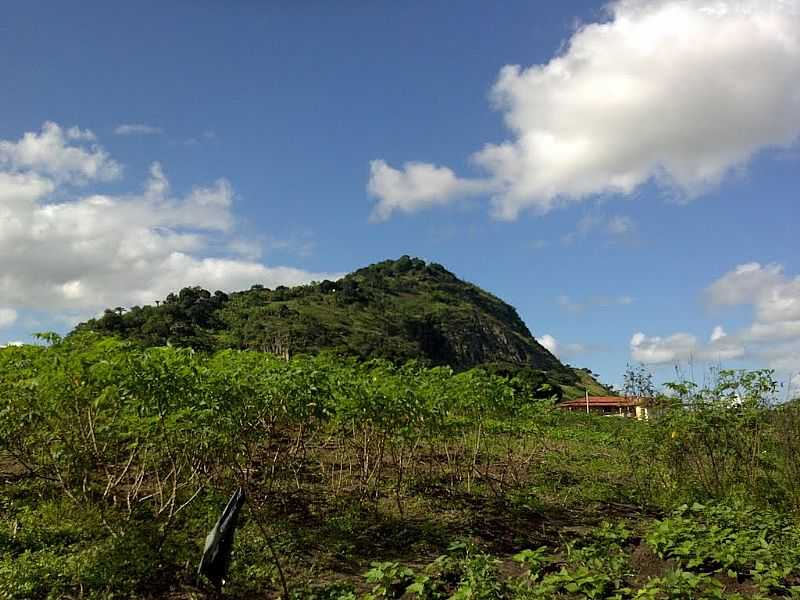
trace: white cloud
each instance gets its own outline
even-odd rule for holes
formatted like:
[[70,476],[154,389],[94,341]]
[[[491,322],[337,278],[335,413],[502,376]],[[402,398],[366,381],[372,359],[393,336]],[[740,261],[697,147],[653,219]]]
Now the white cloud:
[[558,356],[558,342],[553,336],[549,334],[542,335],[544,336],[536,338],[537,342],[547,349],[551,353],[556,356]]
[[631,340],[631,354],[633,359],[653,363],[668,363],[695,358],[701,360],[729,360],[746,356],[759,365],[785,372],[800,370],[800,277],[790,277],[784,274],[783,266],[775,264],[763,265],[755,261],[739,265],[713,282],[705,289],[705,298],[708,305],[714,307],[744,305],[753,308],[753,322],[729,335],[721,325],[714,327],[707,344],[700,344],[693,335],[681,333],[666,337],[649,337],[642,333],[635,334]]
[[727,335],[723,327],[717,324],[714,328],[710,336],[710,342],[715,342],[727,336]]
[[[544,213],[558,206],[600,194],[628,194],[653,178],[685,199],[701,193],[765,148],[791,146],[800,133],[800,0],[617,0],[609,5],[610,20],[581,26],[564,46],[565,51],[545,64],[503,67],[490,97],[513,135],[507,142],[486,144],[472,159],[488,173],[482,188],[476,180],[458,178],[449,168],[414,162],[399,171],[378,160],[380,169],[373,168],[369,189],[379,200],[378,217],[387,219],[392,211],[411,212],[473,193],[492,192],[492,215],[502,219],[514,219],[523,209]],[[436,176],[418,177],[414,185],[408,184],[417,172]]]
[[791,278],[786,276],[781,265],[773,264],[763,266],[755,261],[738,266],[712,283],[705,292],[707,301],[711,306],[738,305],[753,305],[755,320],[745,333],[744,337],[754,340],[782,339],[800,337],[800,277]]
[[789,342],[775,343],[757,346],[754,351],[756,358],[763,364],[782,373],[795,373],[800,371],[800,338]]
[[159,135],[163,133],[163,131],[160,127],[138,123],[136,124],[122,124],[116,127],[114,131],[115,134],[127,136],[136,135]]
[[637,332],[632,337],[630,341],[631,355],[633,360],[647,364],[656,364],[669,363],[690,358],[696,350],[698,340],[693,336],[686,333],[677,333],[665,338],[657,336],[650,337],[641,332]]
[[[184,195],[174,195],[159,163],[154,163],[142,192],[123,195],[73,194],[63,173],[91,174],[77,158],[66,167],[57,160],[31,157],[27,150],[19,156],[27,157],[28,170],[17,173],[16,165],[0,164],[0,283],[0,297],[10,310],[29,309],[50,311],[67,319],[90,315],[103,307],[147,303],[162,298],[169,292],[188,285],[227,290],[246,288],[256,282],[271,287],[339,277],[330,273],[312,273],[288,267],[268,267],[250,257],[242,260],[213,256],[213,248],[224,248],[236,238],[236,220],[233,211],[234,193],[230,183],[222,178],[209,185],[197,186]],[[87,157],[77,144],[86,137],[71,136],[52,123],[43,135],[58,137],[59,143],[44,146],[57,148],[57,155]],[[17,148],[10,142],[0,142],[0,149]],[[25,134],[24,140],[39,138],[36,134]],[[115,164],[106,155],[104,164]],[[58,192],[58,201],[51,198],[52,192]]]
[[165,259],[161,266],[161,271],[150,281],[150,289],[139,293],[142,302],[146,302],[150,299],[164,297],[168,291],[188,285],[199,285],[211,289],[235,290],[248,288],[255,283],[261,283],[268,287],[291,286],[307,283],[312,280],[337,279],[342,275],[337,273],[311,273],[304,270],[283,266],[269,267],[254,261],[213,258],[198,258],[180,253],[174,253]]
[[425,163],[411,162],[404,165],[402,171],[393,168],[382,160],[373,160],[370,164],[370,176],[368,187],[369,193],[378,199],[371,216],[371,221],[385,221],[395,212],[412,213],[424,208],[446,203],[454,197],[473,195],[487,191],[491,184],[477,180],[467,180],[456,177],[451,169]]
[[93,180],[107,181],[117,178],[121,173],[121,166],[109,157],[107,152],[97,145],[93,145],[87,148],[72,142],[94,141],[95,137],[91,131],[83,131],[76,127],[65,130],[55,123],[45,122],[40,133],[28,132],[18,141],[0,140],[0,167],[12,171],[4,173],[7,177],[27,173],[42,177],[48,177],[57,182],[83,183]]
[[724,335],[714,338],[714,334],[719,333],[716,329],[712,334],[712,340],[707,344],[700,344],[695,336],[682,332],[676,333],[666,337],[654,336],[648,336],[642,332],[635,333],[630,340],[631,357],[635,361],[647,364],[668,364],[694,360],[722,361],[742,358],[745,354],[745,348],[735,340],[731,339]]
[[12,211],[16,206],[28,204],[53,192],[56,185],[49,179],[30,173],[12,173],[0,171],[0,197],[3,201],[0,205],[0,235],[5,229],[19,225],[13,219]]
[[227,246],[232,253],[248,260],[256,260],[262,257],[263,251],[263,246],[259,241],[255,240],[243,239],[238,238],[230,241]]
[[563,360],[569,359],[577,355],[589,351],[585,345],[577,343],[561,343],[556,338],[549,334],[545,334],[535,339],[553,355]]
[[71,140],[90,141],[95,141],[96,137],[94,133],[90,130],[81,130],[78,126],[74,126],[66,129],[66,137]]
[[763,266],[756,261],[739,265],[732,270],[713,282],[706,291],[708,302],[713,305],[733,305],[751,303],[761,294],[764,289],[769,288],[782,280],[782,266],[774,264]]
[[0,328],[8,327],[12,325],[16,322],[18,316],[16,310],[10,308],[4,307],[0,307]]
[[19,341],[11,341],[4,344],[0,344],[0,349],[10,347],[18,347],[23,345],[23,342]]
[[755,322],[744,332],[743,336],[748,339],[754,341],[764,340],[765,341],[785,339],[791,339],[800,337],[800,320],[788,321],[767,323]]
[[753,310],[753,322],[733,336],[748,347],[750,353],[760,362],[782,372],[800,370],[800,276],[791,277],[786,275],[782,266],[777,264],[762,265],[756,261],[739,265],[713,282],[705,291],[706,301],[711,306],[733,306],[740,305],[751,306]]

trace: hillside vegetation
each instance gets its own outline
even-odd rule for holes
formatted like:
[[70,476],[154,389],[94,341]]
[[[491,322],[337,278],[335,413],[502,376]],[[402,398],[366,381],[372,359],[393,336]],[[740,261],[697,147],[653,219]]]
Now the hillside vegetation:
[[136,341],[146,346],[174,345],[209,351],[228,348],[267,351],[278,355],[315,354],[324,351],[362,359],[383,358],[399,365],[413,359],[426,366],[447,365],[460,372],[480,365],[498,374],[515,375],[524,369],[530,379],[562,389],[567,397],[581,396],[587,388],[592,395],[608,392],[588,371],[577,372],[566,366],[536,341],[513,307],[475,285],[462,281],[440,265],[405,256],[364,267],[336,281],[325,281],[291,288],[281,287],[271,290],[255,284],[251,289],[227,295],[221,292],[211,293],[200,288],[186,288],[167,297],[160,305],[107,310],[102,317],[80,325],[78,331],[94,331]]

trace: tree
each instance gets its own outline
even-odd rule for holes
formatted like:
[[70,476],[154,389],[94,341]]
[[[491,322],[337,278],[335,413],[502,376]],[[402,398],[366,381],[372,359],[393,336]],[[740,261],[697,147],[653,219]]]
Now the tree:
[[652,373],[641,363],[637,367],[627,363],[624,376],[623,391],[625,396],[641,398],[653,398],[656,394],[656,389],[653,380]]

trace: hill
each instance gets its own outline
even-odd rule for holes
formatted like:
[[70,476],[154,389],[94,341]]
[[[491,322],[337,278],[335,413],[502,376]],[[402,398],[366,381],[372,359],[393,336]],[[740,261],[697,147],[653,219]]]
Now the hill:
[[603,393],[604,389],[588,372],[567,367],[536,341],[513,307],[475,285],[461,280],[441,265],[405,256],[364,267],[338,280],[271,290],[257,284],[245,291],[228,294],[192,287],[167,296],[166,300],[153,306],[106,310],[104,316],[79,325],[77,330],[90,330],[138,341],[147,346],[170,344],[211,351],[223,348],[254,349],[284,355],[330,351],[363,359],[384,358],[399,363],[415,359],[426,365],[449,365],[459,372],[479,365],[500,373],[513,374],[521,369],[538,374],[575,395],[587,387],[591,393]]

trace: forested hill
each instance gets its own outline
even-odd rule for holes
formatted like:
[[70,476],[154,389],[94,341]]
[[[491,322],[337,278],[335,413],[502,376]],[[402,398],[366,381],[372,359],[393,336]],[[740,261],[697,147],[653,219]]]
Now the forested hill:
[[480,365],[499,370],[526,368],[546,373],[549,381],[567,386],[592,387],[597,393],[602,391],[587,371],[569,369],[536,341],[513,307],[475,285],[460,280],[441,265],[406,256],[396,260],[387,260],[358,270],[338,280],[271,290],[257,284],[245,291],[228,294],[187,287],[154,306],[106,310],[104,316],[79,325],[77,330],[90,330],[136,340],[148,346],[171,344],[205,350],[227,348],[256,349],[280,354],[311,353],[328,350],[365,359],[379,357],[402,363],[413,358],[430,365],[449,365],[458,371]]

